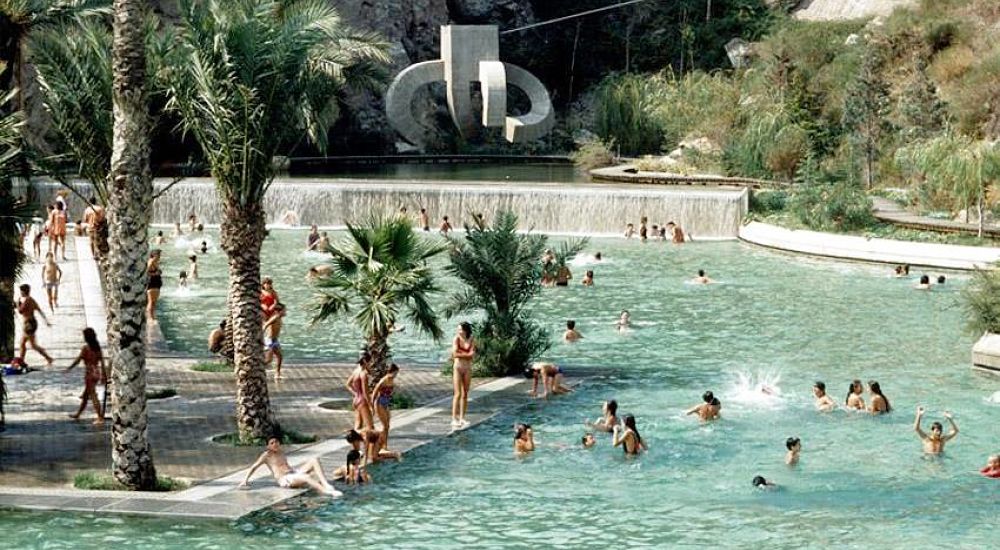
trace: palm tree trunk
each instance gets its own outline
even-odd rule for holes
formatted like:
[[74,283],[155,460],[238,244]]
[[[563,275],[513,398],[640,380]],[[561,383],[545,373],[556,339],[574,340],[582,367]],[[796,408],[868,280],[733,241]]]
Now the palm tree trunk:
[[241,440],[264,438],[277,434],[279,429],[270,407],[266,374],[263,362],[263,323],[260,299],[261,282],[260,269],[260,254],[265,234],[265,219],[263,210],[260,204],[242,207],[230,202],[224,205],[220,242],[228,257],[229,273],[228,308],[231,316],[232,338],[234,349],[234,365],[237,385],[236,412],[238,431]]
[[391,356],[391,352],[387,340],[387,335],[376,335],[370,336],[365,348],[369,357],[368,371],[371,377],[371,381],[370,386],[373,387],[388,371]]
[[108,325],[108,346],[111,363],[112,456],[114,477],[132,489],[154,489],[156,476],[148,439],[146,400],[146,351],[144,338],[147,277],[145,267],[148,245],[147,237],[151,205],[152,185],[149,138],[151,126],[146,91],[146,77],[144,3],[138,0],[114,0],[114,39],[112,52],[114,132],[110,177],[111,188],[109,210],[110,241],[116,245],[110,249],[108,301],[113,314]]

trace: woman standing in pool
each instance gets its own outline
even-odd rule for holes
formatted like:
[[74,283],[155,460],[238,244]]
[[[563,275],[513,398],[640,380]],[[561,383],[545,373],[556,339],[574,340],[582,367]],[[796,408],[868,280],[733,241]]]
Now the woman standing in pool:
[[869,381],[868,384],[869,388],[869,392],[872,396],[868,410],[873,415],[883,414],[891,412],[891,406],[888,399],[884,395],[881,390],[880,385],[877,381]]
[[452,428],[466,427],[468,423],[465,418],[467,410],[468,394],[471,383],[471,366],[476,353],[475,344],[472,335],[472,326],[467,322],[461,322],[453,342],[452,350],[453,366],[453,380],[454,394],[452,406]]
[[147,273],[148,277],[147,286],[147,307],[146,312],[148,320],[155,321],[156,317],[155,311],[157,303],[163,283],[162,276],[162,271],[160,265],[161,251],[155,248],[150,254],[147,264]]
[[616,425],[613,430],[613,446],[617,447],[622,446],[626,455],[638,455],[642,450],[649,450],[637,429],[635,419],[633,415],[627,415],[624,420],[624,430],[619,426]]
[[354,429],[359,430],[363,428],[369,430],[373,429],[372,413],[369,405],[367,379],[368,375],[367,366],[369,359],[367,353],[359,361],[357,366],[345,382],[345,386],[353,396],[352,403],[355,413],[355,418]]
[[612,432],[619,423],[617,416],[617,410],[618,406],[617,401],[612,399],[608,401],[604,402],[602,409],[603,418],[599,419],[592,423],[588,422],[587,426],[599,431]]
[[394,380],[399,371],[399,366],[392,362],[386,374],[378,381],[371,394],[371,398],[372,406],[376,413],[380,421],[387,443],[390,426],[390,406],[391,400],[394,390]]
[[864,411],[866,410],[866,406],[862,396],[863,390],[863,385],[861,381],[856,379],[850,384],[849,391],[845,400],[846,408],[849,410],[859,410]]

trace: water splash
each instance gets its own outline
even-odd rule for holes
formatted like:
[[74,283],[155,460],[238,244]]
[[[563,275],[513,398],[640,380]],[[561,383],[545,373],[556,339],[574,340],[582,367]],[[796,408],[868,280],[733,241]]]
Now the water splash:
[[733,402],[755,408],[776,409],[784,406],[785,402],[780,387],[781,377],[780,373],[764,371],[755,373],[747,372],[738,372],[737,377],[732,386],[724,394],[723,406],[727,402]]
[[998,391],[986,398],[987,402],[1000,405],[1000,391]]

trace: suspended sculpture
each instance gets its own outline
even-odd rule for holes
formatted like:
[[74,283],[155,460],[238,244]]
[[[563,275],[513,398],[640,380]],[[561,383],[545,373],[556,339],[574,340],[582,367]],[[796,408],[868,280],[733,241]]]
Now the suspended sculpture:
[[[499,61],[499,45],[497,26],[461,25],[441,26],[441,59],[413,64],[399,73],[389,87],[386,98],[386,108],[389,121],[405,140],[419,147],[425,146],[428,140],[427,130],[418,123],[413,114],[412,101],[415,93],[422,86],[441,81],[446,82],[447,102],[451,116],[463,138],[477,135],[480,126],[503,128],[506,140],[513,143],[524,143],[544,136],[554,125],[553,108],[546,88],[535,76],[515,65]],[[531,103],[530,112],[519,116],[507,116],[507,85],[515,86],[525,92]],[[472,82],[480,82],[482,97],[482,113],[479,121],[472,106]]]

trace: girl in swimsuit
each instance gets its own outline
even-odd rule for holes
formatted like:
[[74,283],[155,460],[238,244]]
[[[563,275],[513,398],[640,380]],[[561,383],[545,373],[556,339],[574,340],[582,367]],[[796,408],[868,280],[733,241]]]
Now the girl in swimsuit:
[[279,301],[278,296],[273,287],[273,282],[271,278],[265,277],[262,281],[261,286],[260,299],[263,312],[263,317],[265,321],[272,316],[274,307]]
[[849,388],[849,392],[845,400],[846,407],[850,410],[859,410],[864,411],[866,408],[865,403],[862,397],[863,387],[861,380],[853,380]]
[[357,367],[352,372],[346,381],[345,386],[351,393],[353,397],[352,403],[355,413],[355,421],[354,426],[355,430],[363,428],[372,430],[373,424],[371,411],[368,400],[367,373],[368,358],[366,354],[359,362]]
[[642,439],[636,427],[635,419],[633,415],[627,415],[624,420],[624,432],[620,426],[615,426],[613,432],[613,446],[622,446],[623,450],[626,455],[638,455],[642,451],[648,449],[645,443]]
[[68,416],[74,419],[78,419],[86,407],[88,401],[92,401],[97,418],[92,424],[103,425],[105,421],[102,405],[97,395],[96,388],[98,383],[107,385],[107,380],[104,360],[101,348],[94,330],[88,327],[83,330],[83,336],[86,343],[75,360],[66,370],[67,372],[83,361],[85,368],[85,387],[81,399],[81,403],[76,413]]
[[453,382],[454,394],[452,406],[452,428],[461,428],[469,425],[465,418],[467,410],[468,394],[471,383],[471,368],[476,350],[472,335],[471,325],[467,322],[461,322],[452,346],[453,370]]
[[389,368],[386,375],[378,382],[372,392],[371,397],[372,407],[375,411],[382,425],[382,429],[387,443],[390,424],[390,406],[391,400],[394,390],[394,380],[399,371],[399,366],[392,362]]
[[869,408],[869,412],[874,415],[888,413],[892,410],[889,401],[882,392],[880,385],[877,381],[869,381],[869,391],[872,395]]
[[347,475],[345,478],[346,483],[351,484],[361,484],[370,482],[371,478],[361,463],[361,453],[355,449],[348,452],[346,463]]
[[387,442],[387,432],[384,430],[370,430],[365,433],[364,437],[367,463],[370,464],[383,460],[391,459],[402,460],[401,453],[390,450],[386,448]]
[[157,320],[155,314],[157,302],[160,295],[160,290],[163,284],[162,277],[162,272],[160,266],[161,250],[153,250],[147,262],[147,273],[148,277],[147,288],[147,306],[146,310],[147,318],[153,321]]

